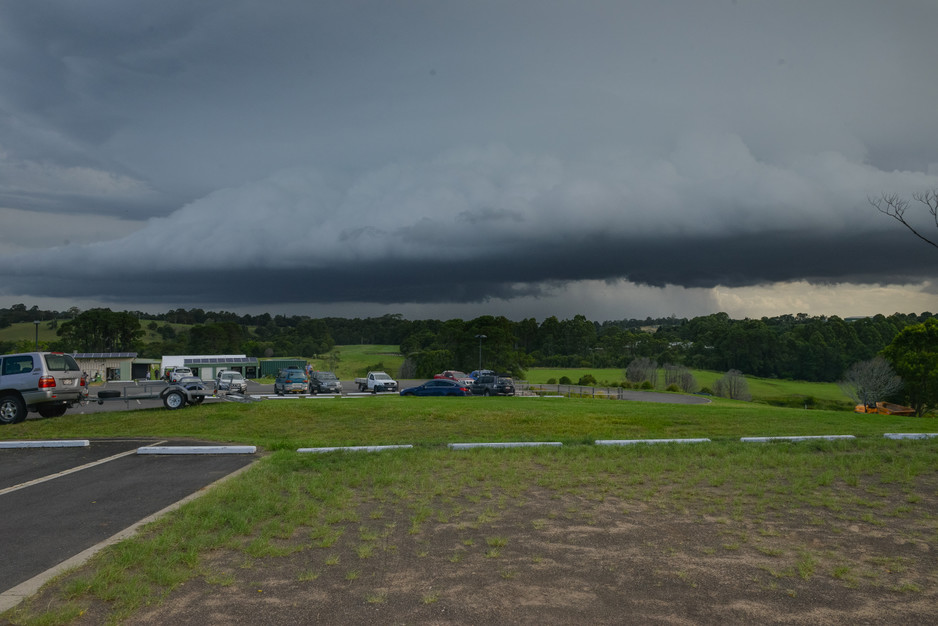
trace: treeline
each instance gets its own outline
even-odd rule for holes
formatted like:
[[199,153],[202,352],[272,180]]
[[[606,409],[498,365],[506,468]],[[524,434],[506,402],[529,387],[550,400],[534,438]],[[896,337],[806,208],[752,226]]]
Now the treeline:
[[[735,320],[722,313],[688,319],[672,317],[655,319],[592,322],[581,315],[562,320],[552,316],[540,322],[532,318],[514,322],[503,317],[484,316],[470,320],[407,320],[396,314],[372,318],[314,318],[303,316],[242,315],[198,309],[177,309],[160,315],[138,312],[113,312],[107,309],[48,311],[17,305],[0,311],[0,328],[16,322],[41,320],[56,330],[59,340],[42,344],[47,349],[80,352],[134,351],[143,356],[157,358],[166,354],[245,354],[258,357],[295,356],[310,358],[327,356],[338,344],[395,344],[407,358],[408,375],[427,376],[445,369],[494,369],[519,376],[529,367],[559,367],[626,368],[636,358],[649,358],[657,362],[718,371],[739,370],[750,375],[814,381],[837,381],[851,364],[869,359],[884,349],[903,328],[935,316],[930,313],[881,315],[848,321],[837,317],[794,315]],[[7,352],[14,346],[1,346]]]

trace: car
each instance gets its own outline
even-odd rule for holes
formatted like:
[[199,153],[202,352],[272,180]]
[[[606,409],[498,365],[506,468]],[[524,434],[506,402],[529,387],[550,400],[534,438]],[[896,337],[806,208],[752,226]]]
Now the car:
[[23,353],[0,355],[0,424],[11,424],[24,421],[28,412],[37,412],[43,417],[57,417],[63,415],[68,408],[88,398],[87,378],[76,361],[71,355],[55,352],[29,352]]
[[246,393],[248,384],[246,380],[241,373],[235,371],[223,370],[216,375],[216,390],[242,394]]
[[[205,383],[198,376],[183,376],[173,383],[189,391],[206,391]],[[190,403],[193,404],[201,404],[204,400],[206,394],[193,394]]]
[[469,396],[473,394],[468,386],[459,382],[446,379],[433,379],[421,385],[404,389],[400,391],[400,396]]
[[473,379],[468,375],[463,372],[456,370],[446,370],[441,373],[434,376],[434,379],[446,379],[467,384],[471,384]]
[[494,375],[481,375],[471,386],[471,390],[474,395],[481,395],[485,396],[498,395],[509,395],[513,396],[515,392],[513,381],[510,377],[506,377]]
[[190,377],[194,375],[190,367],[175,367],[166,374],[167,381],[171,383],[177,383],[184,377]]
[[289,393],[295,393],[302,394],[308,392],[309,383],[305,370],[288,368],[281,370],[276,379],[274,385],[274,391],[276,395],[283,395]]
[[309,393],[314,395],[320,393],[342,393],[342,384],[333,372],[319,371],[312,371],[309,376]]
[[474,380],[477,380],[480,376],[487,375],[493,375],[496,373],[492,370],[485,369],[476,370],[472,371],[468,376]]

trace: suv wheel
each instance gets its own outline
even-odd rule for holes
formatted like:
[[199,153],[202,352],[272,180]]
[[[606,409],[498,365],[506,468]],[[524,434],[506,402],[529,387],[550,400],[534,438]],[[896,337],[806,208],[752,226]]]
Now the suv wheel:
[[11,424],[21,422],[25,420],[27,412],[26,406],[24,401],[19,395],[13,394],[10,394],[0,397],[0,423],[5,424]]

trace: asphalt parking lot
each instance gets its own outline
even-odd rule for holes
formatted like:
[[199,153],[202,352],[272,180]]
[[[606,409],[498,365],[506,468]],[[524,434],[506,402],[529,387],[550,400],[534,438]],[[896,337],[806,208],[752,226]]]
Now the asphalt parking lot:
[[[125,381],[110,382],[106,387],[96,386],[91,388],[89,402],[71,408],[66,415],[155,408],[164,408],[160,399],[139,399],[132,397],[139,392],[137,383]],[[652,391],[616,389],[618,400],[629,401],[680,404],[702,404],[709,403],[709,399],[704,396],[667,393]],[[264,384],[249,380],[247,396],[254,399],[275,398],[272,382]],[[561,394],[568,393],[588,395],[591,388],[572,385],[539,385],[543,392]],[[131,399],[109,399],[100,404],[95,401],[98,391],[105,389],[117,390]],[[353,381],[343,381],[343,396],[362,395]],[[419,380],[399,380],[401,389],[425,383],[426,379]],[[224,397],[206,396],[205,403],[226,401]],[[535,395],[522,386],[517,391],[518,396]],[[295,398],[305,398],[306,394],[300,395],[290,394],[279,399]],[[35,413],[31,413],[28,419],[42,419]],[[333,394],[321,394],[319,398],[330,398]]]
[[0,448],[0,552],[0,611],[6,610],[33,592],[63,564],[73,566],[110,541],[129,535],[138,524],[196,494],[208,486],[244,468],[257,458],[255,454],[138,454],[139,448],[147,446],[208,446],[210,442],[177,442],[157,439],[92,440],[87,447]]

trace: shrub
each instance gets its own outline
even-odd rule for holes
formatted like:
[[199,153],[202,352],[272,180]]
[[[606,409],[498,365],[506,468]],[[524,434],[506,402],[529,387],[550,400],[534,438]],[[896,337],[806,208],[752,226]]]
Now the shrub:
[[667,387],[665,391],[672,392],[680,392],[681,388],[676,384],[672,384]]
[[645,380],[647,381],[642,382],[640,388],[640,389],[645,390],[650,390],[654,389],[654,386],[651,381]]
[[557,379],[555,378],[549,378],[546,382],[546,384],[557,384]]
[[572,380],[567,376],[562,376],[559,381],[560,384],[568,385],[572,385]]
[[596,386],[597,382],[594,376],[590,374],[586,374],[580,378],[577,384],[583,386]]

